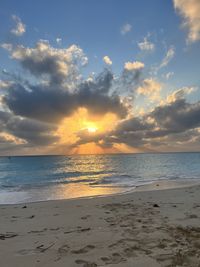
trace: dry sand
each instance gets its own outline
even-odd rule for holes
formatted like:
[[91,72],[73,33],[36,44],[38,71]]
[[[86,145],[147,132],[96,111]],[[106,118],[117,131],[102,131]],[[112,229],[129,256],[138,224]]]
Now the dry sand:
[[84,199],[53,201],[15,205],[0,205],[0,267],[49,267],[56,266],[71,267],[120,266],[143,267],[172,266],[189,266],[193,267],[200,266],[200,185],[175,189],[137,192],[121,195]]

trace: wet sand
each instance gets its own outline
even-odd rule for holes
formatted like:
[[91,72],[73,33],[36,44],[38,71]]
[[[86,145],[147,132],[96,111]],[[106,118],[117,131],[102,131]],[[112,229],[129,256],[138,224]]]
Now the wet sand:
[[124,266],[136,267],[145,266],[151,267],[164,266],[188,266],[195,267],[200,266],[200,185],[164,190],[162,184],[155,184],[150,191],[141,191],[118,195],[85,199],[64,200],[12,205],[0,205],[0,267],[42,267],[63,266],[67,267]]

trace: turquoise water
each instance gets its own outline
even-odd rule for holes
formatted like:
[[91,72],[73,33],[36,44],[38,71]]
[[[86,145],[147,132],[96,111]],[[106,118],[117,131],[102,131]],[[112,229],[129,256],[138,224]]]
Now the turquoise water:
[[166,154],[131,154],[109,155],[92,155],[70,156],[40,156],[18,157],[0,157],[0,204],[5,203],[15,203],[48,200],[89,196],[96,195],[101,195],[126,191],[131,190],[138,186],[155,181],[166,179],[170,180],[191,179],[200,179],[200,153],[170,153]]

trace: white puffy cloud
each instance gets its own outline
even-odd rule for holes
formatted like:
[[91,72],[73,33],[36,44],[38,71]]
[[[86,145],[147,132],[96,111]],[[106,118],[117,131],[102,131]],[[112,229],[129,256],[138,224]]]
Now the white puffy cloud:
[[15,28],[14,27],[11,31],[11,33],[17,36],[21,36],[25,33],[26,29],[26,25],[23,23],[22,23],[21,19],[17,16],[16,15],[12,15],[12,18],[15,22],[16,23]]
[[145,65],[143,65],[145,64],[139,61],[135,61],[133,62],[126,62],[124,66],[124,69],[130,71],[140,70],[144,68]]
[[103,62],[104,60],[105,64],[109,65],[112,65],[112,61],[111,60],[108,56],[104,56],[103,58]]
[[123,25],[120,30],[121,34],[124,35],[131,31],[132,27],[132,24],[131,26],[128,22],[127,24]]
[[138,43],[138,48],[139,46],[140,50],[145,51],[153,51],[155,49],[155,45],[146,38],[148,37],[145,37],[143,41]]
[[183,18],[183,26],[188,28],[188,42],[192,42],[199,41],[200,39],[200,1],[198,0],[174,0],[174,6],[177,11],[178,9],[178,11]]

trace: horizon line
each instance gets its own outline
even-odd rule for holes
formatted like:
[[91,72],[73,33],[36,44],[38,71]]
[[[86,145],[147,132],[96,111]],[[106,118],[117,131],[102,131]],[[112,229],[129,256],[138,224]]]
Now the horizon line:
[[83,154],[35,154],[25,155],[27,154],[21,155],[0,155],[0,157],[42,157],[63,156],[67,156],[65,157],[74,156],[87,156],[110,155],[127,155],[144,154],[172,154],[189,153],[200,153],[200,151],[166,151],[162,152],[133,152],[127,153],[129,152],[123,153],[125,152],[115,153],[100,153],[92,154],[94,153],[87,154],[81,153]]

